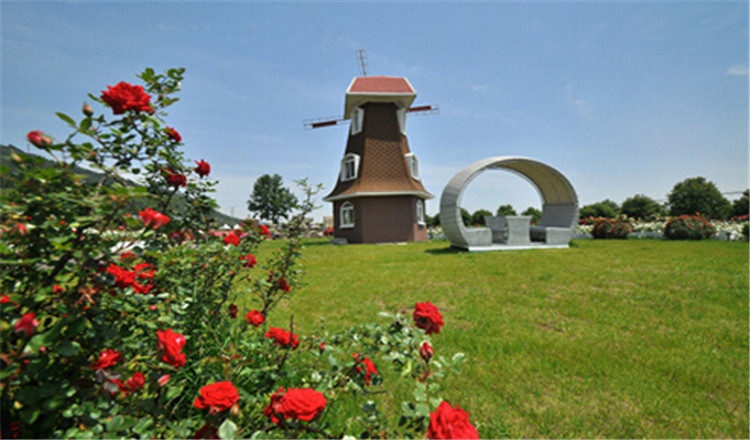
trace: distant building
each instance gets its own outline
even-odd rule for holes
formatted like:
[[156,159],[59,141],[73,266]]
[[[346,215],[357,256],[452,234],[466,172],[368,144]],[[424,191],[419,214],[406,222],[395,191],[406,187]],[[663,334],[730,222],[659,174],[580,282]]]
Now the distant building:
[[356,77],[351,83],[346,93],[344,118],[350,119],[350,128],[345,153],[341,161],[336,188],[322,200],[333,203],[334,236],[350,243],[367,243],[421,241],[426,240],[425,207],[424,201],[435,197],[426,191],[421,181],[417,156],[410,151],[406,135],[406,115],[417,94],[406,78],[382,76]]

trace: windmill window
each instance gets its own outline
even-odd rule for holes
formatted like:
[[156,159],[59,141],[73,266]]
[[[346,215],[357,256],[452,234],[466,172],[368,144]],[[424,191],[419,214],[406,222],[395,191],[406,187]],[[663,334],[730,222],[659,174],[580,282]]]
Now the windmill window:
[[340,181],[347,181],[356,179],[358,175],[358,169],[360,160],[360,156],[354,153],[350,153],[345,155],[341,162]]
[[412,178],[416,180],[420,180],[419,171],[419,167],[417,157],[412,153],[407,153],[406,156],[407,165]]
[[424,200],[417,200],[416,203],[416,213],[417,223],[421,225],[422,225],[426,224],[425,219]]
[[363,127],[364,113],[364,109],[358,107],[351,112],[350,119],[351,136],[357,134],[361,132]]
[[346,202],[341,205],[340,210],[339,228],[350,228],[354,227],[354,207],[351,202]]

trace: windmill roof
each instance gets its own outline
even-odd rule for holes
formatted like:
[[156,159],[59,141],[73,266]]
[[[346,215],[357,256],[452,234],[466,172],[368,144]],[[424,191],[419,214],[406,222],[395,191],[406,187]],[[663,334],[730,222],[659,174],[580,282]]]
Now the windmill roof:
[[345,120],[350,117],[352,110],[368,102],[390,102],[394,103],[401,108],[408,108],[413,102],[416,97],[416,92],[409,82],[407,78],[401,77],[379,76],[354,77],[347,90],[345,103],[344,116]]
[[379,76],[355,77],[346,93],[376,93],[399,94],[417,94],[407,79],[402,77]]

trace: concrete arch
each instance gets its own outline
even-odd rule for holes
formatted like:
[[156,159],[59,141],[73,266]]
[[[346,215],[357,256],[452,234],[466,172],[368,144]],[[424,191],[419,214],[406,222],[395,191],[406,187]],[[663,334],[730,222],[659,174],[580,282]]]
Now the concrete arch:
[[481,173],[490,169],[503,169],[517,173],[526,178],[538,190],[543,202],[541,219],[539,225],[532,228],[532,238],[535,232],[543,235],[547,228],[568,229],[573,233],[578,219],[578,197],[572,185],[560,172],[548,165],[532,159],[514,156],[498,156],[477,161],[458,172],[448,183],[442,193],[440,204],[440,220],[443,231],[453,246],[465,248],[485,244],[475,238],[487,230],[484,228],[467,228],[463,223],[460,211],[462,194],[471,181]]

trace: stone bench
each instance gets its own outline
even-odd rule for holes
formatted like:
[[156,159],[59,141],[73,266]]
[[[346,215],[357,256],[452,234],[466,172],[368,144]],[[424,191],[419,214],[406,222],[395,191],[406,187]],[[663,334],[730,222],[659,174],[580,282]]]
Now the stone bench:
[[573,237],[573,230],[569,228],[549,226],[538,226],[531,226],[530,229],[531,241],[542,241],[548,244],[563,244],[567,245]]

